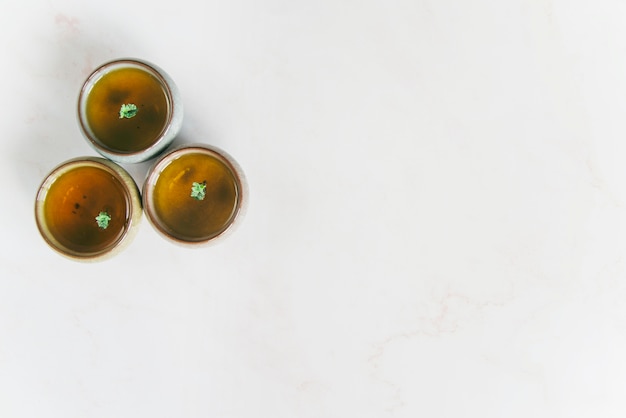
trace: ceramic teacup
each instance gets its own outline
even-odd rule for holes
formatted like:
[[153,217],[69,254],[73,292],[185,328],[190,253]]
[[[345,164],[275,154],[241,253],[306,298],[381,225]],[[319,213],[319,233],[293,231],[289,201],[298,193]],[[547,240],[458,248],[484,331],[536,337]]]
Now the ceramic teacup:
[[168,74],[156,65],[143,60],[127,58],[115,60],[104,64],[94,70],[84,83],[80,92],[78,102],[78,118],[81,132],[91,146],[101,155],[118,163],[135,163],[145,161],[156,156],[168,147],[180,130],[183,118],[183,106],[177,86]]
[[238,224],[247,205],[247,184],[242,170],[233,158],[221,149],[204,144],[188,144],[180,147],[160,157],[152,167],[143,186],[142,197],[146,217],[160,234],[175,243],[190,246],[200,246],[214,243],[233,231],[234,226]]
[[98,157],[82,157],[66,161],[52,170],[42,183],[37,193],[35,207],[36,223],[43,238],[50,247],[62,255],[78,261],[94,261],[108,258],[118,253],[130,243],[135,235],[142,216],[141,202],[138,188],[131,176],[122,168],[111,161]]

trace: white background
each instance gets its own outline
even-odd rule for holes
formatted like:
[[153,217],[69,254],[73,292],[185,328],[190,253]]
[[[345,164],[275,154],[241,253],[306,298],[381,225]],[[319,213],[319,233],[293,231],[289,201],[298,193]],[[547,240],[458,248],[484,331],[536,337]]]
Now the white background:
[[[4,418],[327,417],[623,417],[626,413],[626,6],[622,1],[523,0],[207,1],[19,1],[3,0],[0,18],[1,147],[0,260],[0,416]],[[74,110],[82,80],[99,64],[118,57],[140,57],[163,67],[178,84],[186,107],[184,126],[178,142],[205,142],[225,149],[243,166],[250,186],[250,206],[241,227],[222,244],[199,250],[179,248],[162,239],[145,220],[129,249],[107,262],[83,265],[60,257],[46,246],[35,226],[33,211],[36,190],[48,171],[66,159],[95,154],[80,135]],[[141,185],[149,163],[126,167]]]

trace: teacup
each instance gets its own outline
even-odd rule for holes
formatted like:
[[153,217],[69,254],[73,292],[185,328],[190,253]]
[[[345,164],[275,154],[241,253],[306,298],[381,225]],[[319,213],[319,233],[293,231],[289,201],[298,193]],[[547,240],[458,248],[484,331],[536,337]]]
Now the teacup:
[[118,163],[135,163],[145,161],[156,156],[168,147],[181,129],[183,114],[183,106],[177,86],[167,73],[154,64],[138,59],[119,59],[104,64],[94,70],[84,83],[80,92],[78,102],[78,115],[79,125],[82,133],[92,147],[103,156]]
[[62,255],[75,260],[84,261],[102,260],[117,254],[131,242],[135,235],[142,216],[141,202],[138,187],[130,175],[122,168],[113,162],[97,157],[83,157],[69,160],[54,168],[41,184],[36,197],[35,210],[36,223],[42,236],[49,246]]
[[241,218],[247,204],[247,184],[242,170],[232,157],[219,148],[203,144],[188,144],[180,147],[164,155],[153,165],[143,185],[142,196],[146,217],[159,233],[171,241],[182,245],[195,246],[213,243],[230,233]]

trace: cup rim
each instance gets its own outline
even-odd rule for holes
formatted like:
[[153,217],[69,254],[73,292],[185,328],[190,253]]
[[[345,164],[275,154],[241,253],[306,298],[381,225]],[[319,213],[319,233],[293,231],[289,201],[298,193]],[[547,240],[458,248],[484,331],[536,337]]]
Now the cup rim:
[[[144,60],[136,58],[120,58],[105,62],[92,71],[82,84],[77,101],[77,108],[78,124],[83,135],[94,149],[104,156],[116,162],[139,162],[147,160],[156,152],[168,145],[167,140],[168,134],[173,125],[175,113],[181,105],[176,100],[175,87],[172,80],[156,65]],[[131,152],[120,151],[103,145],[90,130],[88,121],[83,116],[83,109],[86,105],[89,89],[113,67],[124,68],[125,65],[139,67],[147,71],[157,79],[164,90],[168,104],[167,119],[155,142],[149,146],[140,150]]]
[[[84,156],[67,160],[53,168],[45,177],[37,190],[34,212],[36,224],[40,234],[49,247],[62,256],[73,260],[87,262],[105,260],[117,254],[133,240],[142,216],[141,200],[138,187],[128,172],[114,162],[98,157]],[[115,177],[123,187],[125,200],[128,207],[128,221],[118,239],[100,251],[88,252],[72,251],[62,245],[55,240],[52,233],[47,226],[44,211],[45,200],[50,186],[61,176],[76,168],[87,166],[96,167],[105,171]]]
[[[155,230],[162,236],[175,244],[187,247],[203,247],[220,242],[232,233],[239,225],[247,210],[248,202],[248,186],[245,174],[235,159],[225,151],[215,146],[202,143],[189,143],[175,147],[158,158],[149,170],[142,187],[142,203],[146,217]],[[210,237],[198,240],[190,240],[181,238],[171,234],[162,226],[154,209],[153,200],[153,191],[159,176],[163,170],[170,162],[183,155],[200,152],[216,157],[230,169],[238,189],[236,207],[227,225],[221,230]]]

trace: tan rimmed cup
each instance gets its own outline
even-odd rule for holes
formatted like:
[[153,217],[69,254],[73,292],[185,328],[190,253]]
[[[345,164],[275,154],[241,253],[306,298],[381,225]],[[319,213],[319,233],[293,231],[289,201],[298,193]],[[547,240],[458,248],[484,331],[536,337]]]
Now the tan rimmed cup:
[[91,146],[100,154],[113,161],[120,163],[135,163],[145,161],[156,156],[168,147],[181,129],[183,117],[183,106],[177,86],[168,74],[156,65],[139,59],[119,59],[100,65],[85,81],[80,92],[78,102],[78,118],[81,132]]
[[49,246],[62,255],[78,261],[92,261],[103,260],[116,254],[128,245],[134,237],[142,216],[141,201],[138,188],[131,176],[122,168],[113,162],[97,157],[83,157],[66,161],[52,170],[42,183],[36,196],[35,215],[37,225],[42,236]]
[[142,196],[145,213],[150,222],[160,234],[175,243],[190,246],[200,246],[214,243],[233,231],[234,226],[238,224],[247,205],[247,186],[243,172],[234,159],[221,149],[203,144],[190,144],[178,148],[162,156],[152,167],[143,186]]

